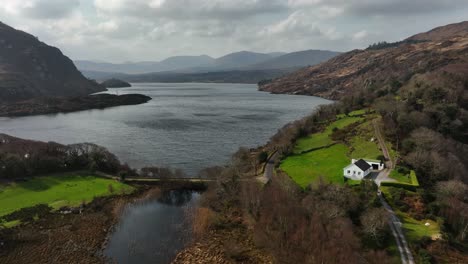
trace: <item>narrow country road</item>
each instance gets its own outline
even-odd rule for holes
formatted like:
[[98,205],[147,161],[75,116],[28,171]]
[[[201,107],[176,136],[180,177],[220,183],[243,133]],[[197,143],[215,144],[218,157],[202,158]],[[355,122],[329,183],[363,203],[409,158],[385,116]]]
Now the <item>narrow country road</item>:
[[382,135],[381,132],[381,130],[378,124],[376,119],[375,118],[372,122],[374,127],[375,133],[376,136],[379,143],[379,145],[383,153],[383,154],[387,161],[386,163],[386,167],[390,169],[393,169],[395,164],[390,155]]
[[266,182],[270,181],[273,175],[275,163],[277,158],[279,154],[277,151],[269,158],[265,167],[264,174],[264,178],[266,181]]
[[388,221],[393,235],[396,241],[400,254],[402,264],[414,264],[415,262],[402,229],[402,224],[391,207],[386,201],[382,194],[380,189],[380,185],[382,181],[388,181],[391,170],[394,169],[395,163],[392,159],[390,155],[384,140],[379,126],[376,120],[373,120],[373,125],[375,130],[375,134],[378,140],[379,144],[384,156],[387,160],[387,168],[380,172],[378,176],[374,180],[379,187],[378,194],[380,201],[390,216]]

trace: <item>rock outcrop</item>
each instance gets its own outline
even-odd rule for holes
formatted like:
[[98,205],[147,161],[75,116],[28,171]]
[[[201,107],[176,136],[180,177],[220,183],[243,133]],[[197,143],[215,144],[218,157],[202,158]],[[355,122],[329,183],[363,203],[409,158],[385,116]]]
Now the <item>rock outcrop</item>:
[[0,102],[11,102],[24,100],[41,97],[72,96],[82,96],[105,90],[105,88],[98,84],[85,78],[77,69],[69,58],[63,55],[61,51],[57,48],[49,46],[30,34],[20,31],[0,22]]

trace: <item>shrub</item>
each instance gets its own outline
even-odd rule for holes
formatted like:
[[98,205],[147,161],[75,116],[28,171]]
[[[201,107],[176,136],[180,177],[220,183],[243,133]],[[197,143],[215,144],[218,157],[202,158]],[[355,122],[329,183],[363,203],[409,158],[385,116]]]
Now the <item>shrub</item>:
[[267,161],[268,157],[268,153],[265,151],[260,152],[257,156],[257,158],[258,162],[262,163]]
[[23,208],[0,218],[7,222],[9,221],[20,220],[21,222],[25,222],[30,221],[37,217],[41,217],[45,215],[53,209],[46,204],[39,204],[35,206]]

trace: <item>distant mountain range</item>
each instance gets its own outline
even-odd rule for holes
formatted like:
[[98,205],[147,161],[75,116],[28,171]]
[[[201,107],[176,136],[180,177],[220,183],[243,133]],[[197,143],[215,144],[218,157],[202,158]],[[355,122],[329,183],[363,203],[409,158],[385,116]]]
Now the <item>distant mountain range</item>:
[[92,79],[103,80],[114,77],[123,79],[127,81],[143,80],[150,81],[163,81],[165,80],[178,81],[196,80],[201,81],[208,76],[217,77],[204,80],[210,82],[217,81],[219,76],[233,81],[232,78],[226,78],[228,74],[223,72],[237,73],[242,72],[249,76],[238,82],[258,82],[263,77],[277,77],[285,73],[293,71],[302,67],[313,65],[327,60],[341,53],[340,52],[317,50],[307,50],[298,52],[286,53],[282,52],[262,53],[243,51],[228,54],[218,58],[212,58],[206,55],[196,56],[181,56],[171,57],[159,62],[142,62],[115,64],[102,62],[97,62],[77,60],[75,63],[85,76]]
[[75,60],[74,62],[78,69],[84,72],[106,72],[115,73],[138,74],[152,72],[172,71],[183,68],[188,68],[200,66],[209,65],[216,60],[206,55],[202,55],[200,56],[178,56],[170,57],[159,62],[155,61],[135,62],[131,62],[118,64],[103,62],[97,62],[86,60]]
[[56,48],[39,41],[36,37],[22,31],[13,28],[0,22],[0,102],[10,102],[40,97],[57,96],[81,96],[105,90],[102,86],[85,78],[77,69],[71,60],[62,54],[60,50]]

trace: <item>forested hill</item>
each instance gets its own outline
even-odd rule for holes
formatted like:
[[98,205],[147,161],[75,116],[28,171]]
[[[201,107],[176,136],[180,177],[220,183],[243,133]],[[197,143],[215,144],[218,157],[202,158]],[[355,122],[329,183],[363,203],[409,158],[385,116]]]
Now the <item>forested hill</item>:
[[77,69],[69,58],[63,55],[59,49],[50,46],[40,41],[35,37],[22,31],[17,30],[7,25],[0,22],[0,102],[8,102],[31,99],[32,98],[54,96],[82,96],[104,90],[106,89],[84,77]]
[[423,79],[428,81],[439,78],[442,73],[460,75],[466,75],[468,62],[468,21],[437,28],[428,32],[419,34],[397,43],[388,43],[384,42],[371,46],[364,50],[354,50],[335,57],[324,63],[303,69],[277,79],[262,83],[260,90],[276,93],[284,93],[314,95],[335,99],[339,99],[358,91],[369,96],[381,95],[408,83],[412,83],[417,79]]

